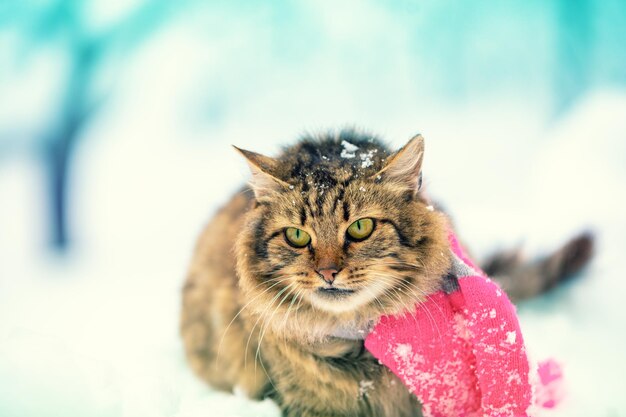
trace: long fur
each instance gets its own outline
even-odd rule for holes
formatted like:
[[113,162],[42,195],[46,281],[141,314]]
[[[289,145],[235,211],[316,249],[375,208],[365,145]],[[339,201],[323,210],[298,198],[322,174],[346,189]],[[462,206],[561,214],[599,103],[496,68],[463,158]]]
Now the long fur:
[[[196,373],[214,387],[228,391],[238,387],[254,398],[270,397],[278,403],[285,416],[415,417],[421,415],[418,402],[394,375],[365,350],[361,341],[336,336],[338,329],[362,329],[382,315],[410,312],[416,304],[440,287],[442,277],[450,267],[447,234],[451,224],[443,213],[433,209],[419,190],[424,144],[419,135],[395,153],[375,137],[345,130],[339,134],[303,138],[275,159],[240,149],[253,171],[252,189],[245,189],[235,195],[217,214],[200,236],[183,292],[181,331],[189,362]],[[331,259],[339,268],[333,286],[354,290],[353,294],[334,298],[320,294],[319,288],[325,283],[315,271],[320,259]],[[350,223],[362,218],[374,218],[376,228],[370,237],[360,242],[351,241],[345,234]],[[298,227],[311,235],[311,244],[304,248],[294,248],[285,240],[284,231],[286,227]]]

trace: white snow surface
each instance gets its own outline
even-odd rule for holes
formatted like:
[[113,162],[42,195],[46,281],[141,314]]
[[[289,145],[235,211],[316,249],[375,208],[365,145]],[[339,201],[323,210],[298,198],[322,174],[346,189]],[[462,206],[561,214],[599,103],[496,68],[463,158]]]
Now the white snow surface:
[[[379,132],[399,147],[419,129],[426,139],[425,186],[453,215],[461,236],[479,258],[497,247],[524,244],[532,256],[563,242],[568,236],[586,226],[596,231],[598,239],[597,255],[592,265],[577,279],[547,295],[520,305],[519,314],[526,346],[534,361],[553,356],[562,364],[566,381],[564,402],[557,408],[540,415],[559,417],[610,417],[626,415],[623,393],[626,386],[626,310],[622,304],[626,285],[622,269],[626,246],[626,92],[596,91],[583,96],[575,106],[552,121],[525,100],[491,100],[453,108],[419,107],[422,100],[397,93],[393,115],[376,106],[358,108],[354,101],[376,103],[380,100],[355,100],[335,74],[309,64],[319,83],[303,83],[295,76],[281,78],[283,90],[247,97],[219,127],[189,131],[181,127],[180,91],[193,91],[199,74],[179,74],[203,67],[192,36],[181,34],[161,41],[177,46],[177,62],[170,62],[150,48],[131,63],[127,83],[142,94],[129,92],[89,127],[77,152],[72,202],[74,249],[62,260],[44,250],[43,170],[36,159],[20,154],[1,161],[0,172],[0,416],[249,417],[279,417],[276,405],[212,390],[194,377],[186,364],[177,328],[181,286],[197,233],[214,211],[248,178],[247,166],[228,146],[231,142],[269,154],[312,123],[321,128],[351,123]],[[217,56],[233,47],[227,43],[211,52]],[[301,97],[297,107],[291,97]],[[333,106],[326,98],[333,93]]]
[[[134,171],[133,144],[112,139],[92,144],[98,148],[98,159],[79,161],[85,174],[76,183],[81,226],[80,245],[65,262],[38,252],[35,229],[40,225],[24,215],[27,206],[40,204],[35,195],[39,173],[29,159],[17,159],[0,169],[1,191],[14,191],[15,198],[3,205],[1,229],[11,232],[0,237],[0,416],[207,416],[279,416],[277,408],[270,402],[255,403],[239,396],[212,391],[194,377],[185,363],[177,330],[180,287],[195,238],[205,220],[246,177],[245,165],[238,162],[226,144],[216,144],[201,152],[195,149],[174,149],[166,139],[155,140],[151,153],[143,159],[143,172]],[[535,361],[552,356],[563,365],[566,381],[564,402],[545,416],[617,416],[625,412],[622,397],[626,372],[624,323],[626,319],[620,296],[626,288],[621,269],[626,232],[626,222],[623,215],[625,168],[623,161],[626,126],[618,116],[626,111],[626,96],[592,95],[553,128],[520,167],[528,168],[518,177],[513,176],[510,186],[493,193],[492,168],[482,150],[466,173],[456,178],[450,171],[452,160],[462,165],[466,155],[447,152],[437,143],[445,133],[433,132],[427,172],[432,174],[431,188],[453,211],[462,236],[480,255],[499,245],[514,245],[524,241],[532,254],[551,247],[582,226],[592,226],[599,238],[596,259],[580,278],[548,295],[519,306],[520,318],[528,350]],[[177,165],[168,176],[158,174],[167,162]],[[220,165],[219,181],[207,160]],[[512,206],[506,194],[520,196]]]

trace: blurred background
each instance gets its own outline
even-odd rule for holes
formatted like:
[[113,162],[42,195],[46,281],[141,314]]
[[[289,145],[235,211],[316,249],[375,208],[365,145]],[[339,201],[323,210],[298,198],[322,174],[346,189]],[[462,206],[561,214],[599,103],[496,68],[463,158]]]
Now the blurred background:
[[371,1],[115,0],[0,0],[0,416],[179,416],[279,416],[275,405],[212,391],[194,378],[185,363],[177,330],[179,291],[196,237],[213,212],[247,179],[248,171],[229,144],[272,155],[301,134],[355,126],[380,135],[398,148],[417,131],[426,137],[425,185],[453,215],[461,235],[479,259],[500,247],[524,246],[531,258],[559,244],[579,230],[595,230],[599,243],[593,264],[568,285],[518,307],[528,349],[534,360],[553,356],[563,365],[566,381],[561,406],[540,416],[626,416],[626,338],[622,297],[626,283],[621,275],[626,239],[626,3],[620,0],[488,1],[420,0]]

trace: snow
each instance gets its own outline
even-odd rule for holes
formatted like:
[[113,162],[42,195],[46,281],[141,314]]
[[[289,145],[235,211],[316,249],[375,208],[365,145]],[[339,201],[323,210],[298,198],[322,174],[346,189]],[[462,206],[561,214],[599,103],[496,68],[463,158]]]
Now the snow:
[[404,343],[398,343],[395,348],[395,352],[398,357],[404,361],[408,361],[411,360],[412,354],[412,347],[410,344]]
[[361,163],[361,168],[367,168],[373,165],[374,161],[372,159],[374,155],[378,150],[374,148],[370,150],[366,153],[360,153],[359,155],[362,162]]
[[374,382],[372,381],[366,380],[362,380],[360,381],[359,382],[359,398],[366,396],[368,392],[374,389]]
[[512,344],[514,344],[516,340],[517,335],[516,331],[507,331],[506,334],[506,339],[507,343]]
[[455,333],[461,337],[464,341],[470,341],[471,337],[471,333],[468,327],[465,319],[463,315],[458,313],[454,315],[454,329]]
[[430,410],[433,406],[444,415],[458,415],[461,410],[460,403],[454,400],[458,398],[466,399],[470,397],[472,390],[460,383],[457,375],[464,365],[461,359],[446,361],[434,361],[434,363],[427,363],[425,357],[419,353],[415,352],[410,344],[389,342],[389,350],[392,354],[393,360],[398,365],[398,374],[405,384],[413,393],[419,393],[426,400],[423,406],[423,412],[425,416],[437,415]]
[[342,147],[343,147],[342,151],[340,155],[343,158],[348,159],[355,158],[356,156],[356,152],[359,148],[356,146],[347,141],[343,140],[341,143]]

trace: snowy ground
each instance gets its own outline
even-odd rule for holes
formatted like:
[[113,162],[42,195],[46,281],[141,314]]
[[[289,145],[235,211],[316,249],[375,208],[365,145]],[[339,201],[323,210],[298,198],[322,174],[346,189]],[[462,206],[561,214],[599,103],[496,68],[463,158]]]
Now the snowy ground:
[[[489,100],[457,107],[431,108],[410,101],[399,88],[395,112],[384,111],[387,102],[361,108],[339,79],[324,71],[318,73],[322,87],[301,85],[297,79],[281,78],[283,89],[244,99],[216,130],[208,131],[211,141],[200,141],[198,133],[183,130],[172,120],[175,86],[159,81],[195,79],[162,66],[155,74],[145,70],[164,57],[148,49],[137,65],[130,93],[91,127],[77,157],[73,209],[76,246],[67,259],[58,259],[41,251],[43,206],[40,168],[26,155],[3,160],[0,174],[0,416],[255,417],[280,415],[272,403],[254,403],[239,397],[212,391],[194,378],[185,364],[177,331],[180,287],[196,234],[214,210],[247,178],[246,167],[228,145],[232,143],[270,154],[304,128],[358,124],[380,133],[398,146],[420,129],[426,138],[426,185],[455,215],[461,234],[479,256],[502,245],[524,244],[532,255],[557,244],[581,228],[592,228],[598,235],[598,256],[582,276],[562,289],[519,307],[528,348],[535,358],[555,357],[563,363],[567,384],[565,401],[556,411],[544,413],[548,417],[626,417],[624,394],[626,387],[626,311],[621,303],[626,286],[621,269],[626,248],[626,160],[626,92],[598,91],[588,94],[554,122],[547,122],[539,105],[523,100]],[[181,59],[194,68],[194,46],[189,46]],[[297,106],[289,106],[289,97],[296,86],[301,95]]]

